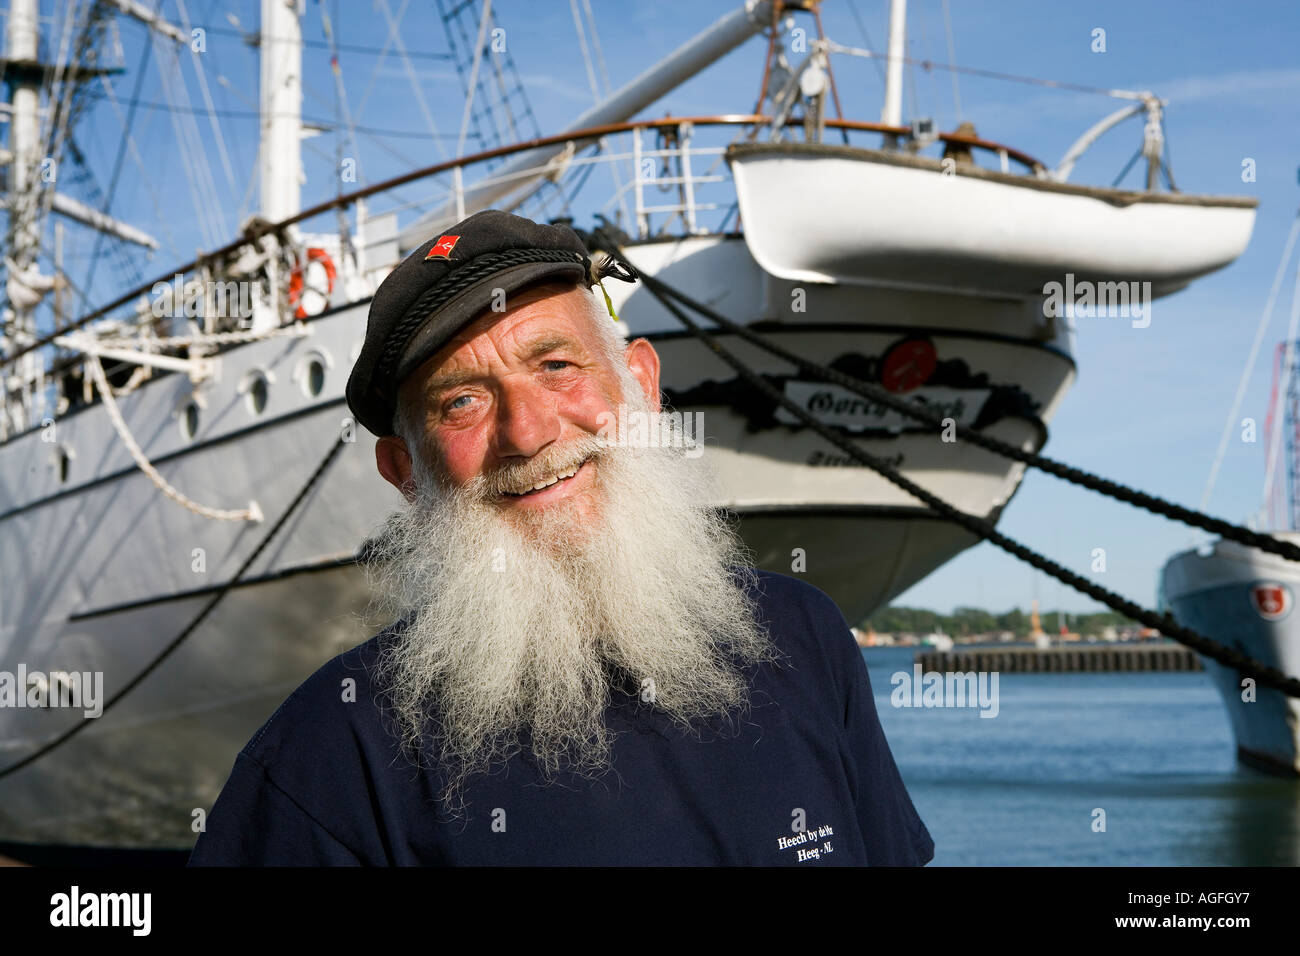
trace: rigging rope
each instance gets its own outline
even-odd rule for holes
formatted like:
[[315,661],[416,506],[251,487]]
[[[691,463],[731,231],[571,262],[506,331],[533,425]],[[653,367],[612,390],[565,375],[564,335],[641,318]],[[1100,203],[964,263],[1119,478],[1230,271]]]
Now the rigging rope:
[[[861,18],[853,0],[848,0],[848,7],[869,48],[874,48],[876,45],[870,36]],[[880,58],[874,56],[870,58],[878,73],[881,84],[888,83],[884,67],[880,64]]]
[[[436,146],[444,159],[449,158],[439,136],[439,130],[425,98],[424,91],[401,37],[400,22],[406,11],[405,3],[396,19],[392,14],[386,0],[378,0],[378,5],[388,22],[391,39],[401,59],[413,95]],[[332,39],[328,18],[322,3],[321,10],[327,34]],[[342,97],[342,86],[341,75],[336,70],[336,76]],[[337,51],[333,55],[337,64]],[[352,132],[355,146],[355,130]],[[352,123],[349,117],[348,122],[351,128]],[[346,112],[346,100],[344,96],[344,104]]]
[[[102,215],[108,215],[114,201],[120,180],[121,172],[127,141],[125,137],[119,144],[105,198],[99,210]],[[95,275],[101,258],[100,253],[105,235],[102,231],[97,231],[89,260],[86,275],[81,284],[88,295],[93,293]],[[153,48],[151,43],[147,41],[142,44],[133,91],[133,98],[138,98],[141,92]],[[129,106],[123,128],[129,132],[134,120],[135,106]],[[104,74],[101,78],[103,82],[108,83],[108,74]]]
[[1236,419],[1244,399],[1246,389],[1260,349],[1293,248],[1300,230],[1300,212],[1293,222],[1257,328],[1256,334],[1238,384],[1233,403],[1227,417],[1213,464],[1199,506],[1202,510],[1208,506]]
[[[193,25],[209,33],[236,37],[250,44],[255,40],[264,40],[274,42],[292,41],[301,43],[304,47],[321,49],[333,52],[337,51],[384,56],[387,52],[387,45],[383,48],[346,43],[338,44],[328,41],[265,34],[261,33],[251,34],[225,26],[202,24]],[[451,53],[443,53],[416,51],[408,51],[408,57],[435,60],[448,60],[453,58]]]
[[[737,371],[741,377],[837,448],[919,500],[942,517],[1125,616],[1154,629],[1256,682],[1261,686],[1276,689],[1292,697],[1300,697],[1300,681],[1179,624],[1170,613],[1159,615],[1078,575],[997,531],[990,521],[959,510],[901,474],[896,468],[852,443],[784,395],[734,355],[677,306],[673,298],[732,331],[741,328],[651,276],[638,275],[655,298],[717,356]],[[594,233],[606,251],[614,254],[635,274],[622,249],[598,228]],[[802,359],[795,362],[815,370],[829,378],[841,374]],[[916,407],[902,402],[899,411],[918,417]],[[841,376],[861,387],[869,383]],[[1031,455],[1017,450],[1017,455]],[[937,416],[930,415],[932,425]]]
[[584,62],[588,83],[595,101],[599,104],[600,98],[600,91],[597,81],[593,61],[586,39],[582,21],[576,0],[570,0],[570,7],[575,29],[575,32]]
[[601,74],[604,90],[607,96],[611,91],[612,87],[602,47],[599,38],[593,12],[589,0],[582,0],[584,10],[591,38],[591,45],[596,57]]
[[162,493],[201,517],[214,520],[259,522],[263,520],[263,515],[256,501],[252,501],[246,509],[230,510],[216,509],[198,504],[171,486],[152,465],[134,438],[122,417],[97,355],[88,354],[86,362],[113,426],[139,468]]
[[1298,271],[1296,284],[1293,291],[1289,322],[1285,340],[1279,380],[1281,386],[1277,391],[1274,402],[1268,414],[1266,432],[1276,420],[1277,426],[1270,436],[1263,493],[1265,501],[1269,501],[1278,464],[1282,434],[1286,427],[1283,417],[1283,411],[1289,389],[1289,377],[1294,369],[1297,332],[1300,328],[1300,271]]
[[[1071,91],[1103,95],[1125,99],[1140,99],[1142,95],[1130,91],[1097,87],[1080,84],[1006,73],[984,69],[965,67],[904,56],[898,58],[905,64],[921,66],[927,72],[933,69],[940,69],[977,76]],[[846,46],[833,41],[828,41],[829,52],[871,59],[888,61],[891,57],[886,53]]]
[[207,151],[195,117],[197,112],[192,106],[178,51],[167,41],[154,34],[151,39],[158,48],[156,54],[163,93],[169,103],[183,108],[169,113],[176,139],[177,150],[189,185],[197,219],[205,237],[205,246],[215,248],[229,232],[225,217],[227,208],[215,184],[207,158]]
[[[362,168],[360,147],[357,141],[355,120],[348,101],[331,20],[324,4],[318,4],[322,20],[322,26],[332,47],[330,61],[334,88],[336,117],[341,113],[354,154],[356,181],[364,185],[366,181]],[[396,39],[399,50],[405,51],[397,34],[396,26],[390,17],[389,41]],[[342,145],[340,141],[336,146],[338,155],[335,160],[336,168],[343,168]],[[437,129],[432,129],[435,143],[445,157],[445,150],[437,137]],[[375,66],[376,74],[382,62],[382,56]],[[357,115],[364,111],[364,99]],[[420,104],[428,112],[421,95]],[[388,14],[386,3],[383,10]],[[358,226],[363,226],[359,219]]]
[[[206,76],[201,55],[191,43],[192,64],[200,86],[214,139],[216,143],[231,192],[237,192],[235,176],[222,131],[215,115],[215,107]],[[177,7],[186,33],[193,33],[184,0],[177,0]]]
[[[955,45],[953,35],[949,0],[942,0],[942,7],[949,61],[956,62]],[[963,121],[963,117],[958,82],[958,74],[954,70],[951,75],[952,81],[954,103],[958,125]]]

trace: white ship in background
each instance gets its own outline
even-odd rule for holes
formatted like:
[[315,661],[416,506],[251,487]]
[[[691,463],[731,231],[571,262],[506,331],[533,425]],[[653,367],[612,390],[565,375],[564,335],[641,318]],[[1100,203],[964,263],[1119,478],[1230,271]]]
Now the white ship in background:
[[[945,134],[902,115],[905,2],[893,0],[881,119],[841,118],[832,59],[867,54],[823,36],[817,3],[746,2],[554,134],[537,130],[490,4],[437,4],[461,86],[440,91],[461,125],[456,153],[441,164],[340,196],[329,182],[305,209],[300,198],[304,24],[321,29],[352,158],[357,136],[333,26],[287,0],[261,2],[259,208],[240,237],[184,266],[143,276],[138,259],[155,241],[146,228],[112,219],[93,176],[42,178],[45,161],[94,172],[74,136],[83,110],[126,106],[89,90],[109,87],[111,37],[120,23],[149,31],[179,132],[173,149],[204,210],[222,199],[207,167],[224,157],[205,73],[183,3],[164,3],[156,16],[134,0],[83,0],[39,31],[36,0],[11,0],[7,25],[7,292],[0,399],[0,670],[102,672],[112,709],[65,742],[40,752],[83,718],[67,708],[0,708],[0,843],[179,849],[193,845],[193,809],[209,807],[241,747],[293,687],[331,656],[371,636],[355,618],[368,596],[355,558],[368,533],[400,500],[374,473],[372,438],[349,423],[343,388],[362,341],[369,295],[406,250],[477,209],[493,206],[544,219],[568,215],[580,231],[607,222],[635,266],[808,359],[884,385],[1007,442],[1036,451],[1075,373],[1070,323],[1044,313],[1048,282],[1147,282],[1157,298],[1234,261],[1250,239],[1255,201],[1162,191],[1161,100],[1146,92],[1086,132],[1055,168],[966,130]],[[762,566],[789,573],[798,550],[808,579],[834,596],[850,622],[860,620],[976,541],[776,409],[694,339],[643,287],[609,283],[619,316],[663,355],[663,388],[675,409],[705,413],[707,445],[743,534]],[[727,334],[718,338],[797,402],[956,507],[995,521],[1018,487],[1024,466],[936,436],[832,386],[798,379],[787,366]],[[640,119],[664,94],[764,32],[769,39],[714,67],[762,74],[759,107],[719,102],[717,115]],[[1066,181],[1080,153],[1128,116],[1144,117],[1145,190],[1077,186]],[[115,301],[77,304],[65,270],[64,223],[102,234],[80,248],[114,256],[125,277]],[[342,435],[349,440],[244,575],[233,579]],[[171,300],[160,321],[154,279],[179,272],[202,301],[191,317]],[[571,4],[594,90],[602,61],[589,6]],[[247,294],[248,308],[235,317],[221,306],[228,288]],[[208,609],[210,613],[156,669],[148,669]],[[428,110],[412,74],[412,114]]]
[[[1167,561],[1160,576],[1161,601],[1182,625],[1214,638],[1266,665],[1293,677],[1300,676],[1300,616],[1294,613],[1296,597],[1300,592],[1300,564],[1237,542],[1217,540],[1175,555]],[[1288,335],[1275,351],[1272,387],[1264,438],[1266,459],[1263,504],[1251,525],[1275,538],[1300,546],[1300,343],[1296,337],[1300,320],[1300,273],[1293,288]],[[1300,700],[1278,690],[1254,687],[1236,671],[1202,656],[1203,663],[1221,693],[1231,723],[1240,761],[1261,770],[1300,776]],[[1243,427],[1239,415],[1245,390],[1273,311],[1282,277],[1288,272],[1300,224],[1297,217],[1287,243],[1228,419],[1202,502],[1202,510],[1210,498],[1229,440]]]

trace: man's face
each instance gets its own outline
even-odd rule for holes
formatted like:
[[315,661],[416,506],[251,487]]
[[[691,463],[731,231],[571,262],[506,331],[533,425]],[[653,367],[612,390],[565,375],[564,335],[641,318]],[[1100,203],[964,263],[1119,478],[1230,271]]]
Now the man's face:
[[[577,446],[598,433],[625,398],[619,376],[603,349],[581,288],[548,284],[531,287],[511,298],[504,313],[487,312],[467,326],[403,382],[398,399],[422,410],[428,465],[445,481],[459,489],[477,482],[493,504],[508,514],[525,515],[559,507],[570,508],[586,520],[600,507],[597,479],[598,460]],[[627,366],[653,411],[658,412],[658,359],[649,343],[640,338],[626,348]],[[394,437],[381,439],[376,451],[380,473],[410,497],[411,455],[422,453]]]
[[[466,328],[403,383],[400,408],[419,412],[421,438],[382,437],[375,448],[378,468],[411,502],[391,515],[366,548],[376,618],[405,621],[399,639],[385,649],[378,677],[405,744],[416,750],[430,744],[448,773],[448,803],[470,775],[527,742],[535,765],[548,777],[563,767],[583,773],[606,767],[613,737],[604,717],[620,675],[640,687],[653,686],[654,706],[686,727],[699,718],[726,713],[744,704],[748,687],[741,665],[768,659],[770,644],[738,575],[748,555],[727,519],[711,506],[720,496],[708,466],[669,441],[638,445],[609,439],[610,419],[626,399],[628,416],[650,412],[664,430],[673,421],[658,414],[658,358],[646,340],[603,347],[600,332],[581,287],[536,287],[510,300],[506,313],[486,313]],[[570,475],[529,494],[534,485]]]

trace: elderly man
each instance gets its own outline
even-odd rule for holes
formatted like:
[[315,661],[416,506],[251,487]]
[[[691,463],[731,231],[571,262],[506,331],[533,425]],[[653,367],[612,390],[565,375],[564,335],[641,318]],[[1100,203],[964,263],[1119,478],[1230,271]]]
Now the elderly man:
[[864,663],[842,616],[831,600],[807,582],[750,568],[735,530],[709,504],[717,495],[705,466],[670,429],[616,429],[636,415],[659,419],[659,360],[649,341],[625,342],[594,290],[602,274],[573,230],[487,210],[427,241],[387,278],[372,301],[364,346],[347,386],[356,419],[377,435],[377,469],[410,503],[390,518],[368,549],[373,588],[391,627],[327,664],[296,691],[240,754],[191,857],[192,864],[924,865],[934,844],[908,797],[878,721]]

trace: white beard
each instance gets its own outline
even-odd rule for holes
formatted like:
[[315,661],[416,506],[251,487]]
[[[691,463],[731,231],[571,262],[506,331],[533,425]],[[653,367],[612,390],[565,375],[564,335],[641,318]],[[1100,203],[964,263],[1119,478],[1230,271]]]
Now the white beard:
[[[612,738],[603,718],[611,697],[611,668],[633,678],[643,699],[687,729],[704,717],[733,715],[748,706],[747,666],[778,657],[742,584],[753,579],[748,554],[726,519],[706,505],[717,499],[713,476],[680,448],[621,448],[585,432],[580,440],[452,489],[427,460],[416,464],[417,501],[389,518],[368,549],[375,612],[388,620],[409,616],[410,624],[380,655],[377,683],[408,754],[433,754],[447,775],[443,800],[455,803],[468,776],[522,751],[521,731],[545,779],[562,770],[591,775],[607,768]],[[533,513],[508,515],[482,496],[499,483],[517,489],[593,455],[600,522],[583,524],[563,499]]]

